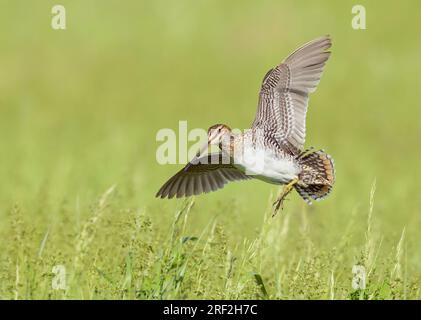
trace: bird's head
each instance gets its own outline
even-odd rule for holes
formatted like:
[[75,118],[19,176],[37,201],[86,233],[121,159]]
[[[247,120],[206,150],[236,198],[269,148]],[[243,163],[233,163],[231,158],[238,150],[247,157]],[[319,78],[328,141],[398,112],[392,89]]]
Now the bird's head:
[[208,129],[208,144],[211,145],[221,145],[223,141],[229,141],[229,139],[231,135],[231,130],[227,125],[221,124],[217,124],[212,126]]
[[223,124],[218,124],[211,126],[208,130],[208,132],[207,143],[203,145],[201,149],[197,152],[196,156],[196,160],[197,159],[205,154],[208,150],[209,146],[213,145],[217,145],[221,150],[223,149],[223,145],[229,143],[231,140],[232,133],[230,128],[227,126]]

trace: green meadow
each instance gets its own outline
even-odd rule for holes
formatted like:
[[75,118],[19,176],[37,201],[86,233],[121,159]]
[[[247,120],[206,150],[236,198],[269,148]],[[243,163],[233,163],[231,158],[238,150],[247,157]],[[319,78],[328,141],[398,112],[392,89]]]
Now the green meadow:
[[[354,30],[351,25],[353,1],[260,1],[184,0],[174,1],[60,0],[66,11],[66,30],[51,29],[52,7],[57,1],[0,0],[0,291],[0,299],[419,299],[421,294],[421,224],[420,169],[421,108],[419,103],[421,66],[419,1],[361,1],[366,9],[367,30]],[[325,149],[336,161],[336,183],[330,197],[309,207],[296,193],[290,195],[283,211],[271,218],[271,205],[280,188],[259,181],[233,182],[220,191],[185,200],[156,200],[155,192],[181,165],[159,165],[156,160],[156,133],[163,128],[178,130],[179,121],[187,121],[190,129],[225,123],[233,128],[248,129],[254,119],[260,85],[265,73],[303,43],[329,33],[333,40],[332,53],[317,91],[310,97],[306,145]],[[363,269],[366,284],[356,283]]]

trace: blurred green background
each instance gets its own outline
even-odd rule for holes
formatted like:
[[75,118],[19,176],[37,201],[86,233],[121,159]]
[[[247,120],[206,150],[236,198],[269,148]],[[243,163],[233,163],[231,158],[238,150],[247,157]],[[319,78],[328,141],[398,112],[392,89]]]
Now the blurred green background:
[[[307,122],[307,145],[323,148],[335,158],[337,175],[335,188],[329,198],[310,207],[308,217],[314,244],[322,248],[331,248],[343,233],[352,214],[360,221],[366,222],[370,189],[375,178],[377,182],[374,219],[385,249],[399,240],[402,230],[406,228],[408,271],[417,276],[421,266],[420,237],[421,211],[419,162],[421,154],[418,140],[421,135],[419,99],[421,64],[421,51],[419,13],[421,6],[418,1],[359,1],[367,9],[367,30],[353,30],[351,25],[353,1],[140,1],[60,0],[66,9],[67,30],[51,29],[51,8],[57,1],[0,0],[0,230],[3,235],[2,242],[7,243],[8,216],[14,205],[18,204],[25,220],[40,230],[40,237],[33,240],[39,243],[45,230],[57,224],[78,221],[89,215],[86,207],[113,184],[125,206],[145,210],[166,228],[181,200],[158,200],[153,197],[161,184],[181,166],[174,165],[159,166],[155,159],[157,131],[162,128],[178,129],[178,120],[187,120],[190,128],[206,128],[215,123],[225,123],[235,128],[248,128],[254,117],[261,80],[267,71],[300,45],[318,36],[330,34],[333,40],[332,54],[317,91],[311,96]],[[230,243],[254,237],[261,224],[270,194],[277,192],[277,188],[258,181],[231,184],[221,191],[196,198],[195,210],[190,217],[189,227],[193,233],[204,228],[211,219],[221,216]],[[299,212],[307,205],[293,194],[284,209],[291,213],[291,233],[298,232],[300,217]],[[355,241],[364,243],[364,227],[356,230]],[[60,214],[64,203],[68,209],[66,215]]]

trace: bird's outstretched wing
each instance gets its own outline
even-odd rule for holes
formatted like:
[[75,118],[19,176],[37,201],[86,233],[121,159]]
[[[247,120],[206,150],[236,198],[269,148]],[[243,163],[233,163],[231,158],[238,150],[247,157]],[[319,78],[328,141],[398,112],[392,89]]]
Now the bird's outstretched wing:
[[196,159],[195,163],[190,162],[181,170],[167,181],[160,189],[157,193],[156,197],[164,198],[168,197],[170,199],[176,196],[177,198],[184,197],[206,193],[223,188],[225,184],[231,181],[234,181],[250,179],[250,177],[246,175],[229,163],[227,164],[222,163],[221,159],[222,159],[221,153],[213,153]]
[[260,129],[264,132],[265,136],[270,136],[278,145],[294,154],[302,150],[305,140],[306,125],[305,125],[309,94],[315,91],[321,77],[324,66],[330,55],[331,52],[325,51],[331,47],[331,40],[329,36],[324,36],[309,42],[298,49],[290,55],[279,65],[268,72],[264,78],[260,93],[257,114],[252,126],[254,128]]

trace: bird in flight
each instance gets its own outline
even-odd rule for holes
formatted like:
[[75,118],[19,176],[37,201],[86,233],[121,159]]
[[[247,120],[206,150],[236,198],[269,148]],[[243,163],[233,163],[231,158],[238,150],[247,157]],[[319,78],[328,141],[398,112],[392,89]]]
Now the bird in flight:
[[[333,159],[322,150],[304,149],[306,126],[306,114],[308,106],[309,94],[315,91],[321,77],[325,65],[330,55],[331,40],[329,36],[324,36],[306,43],[291,54],[280,64],[268,71],[263,80],[259,96],[257,113],[251,128],[242,133],[235,133],[225,124],[215,124],[208,129],[208,141],[192,160],[161,187],[156,196],[162,198],[187,197],[222,189],[226,183],[240,180],[257,179],[270,183],[284,186],[274,204],[274,215],[282,206],[285,198],[294,188],[309,205],[314,200],[324,199],[330,192],[335,180]],[[210,145],[217,145],[219,151],[215,153],[206,152]]]

